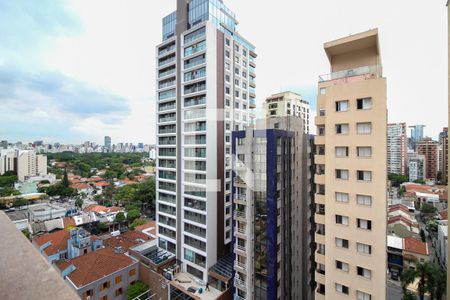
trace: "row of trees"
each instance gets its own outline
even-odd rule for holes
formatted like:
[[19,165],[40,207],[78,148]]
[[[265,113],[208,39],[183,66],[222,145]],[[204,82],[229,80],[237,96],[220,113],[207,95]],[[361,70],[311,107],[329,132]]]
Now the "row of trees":
[[6,172],[0,176],[0,197],[1,197],[13,196],[21,194],[14,187],[14,183],[18,180],[17,173],[13,171],[8,171]]
[[407,289],[410,284],[414,282],[417,278],[419,279],[417,291],[421,300],[424,300],[425,293],[429,293],[430,297],[430,300],[442,300],[444,295],[446,291],[446,272],[438,267],[428,262],[421,263],[417,262],[415,269],[411,268],[404,270],[400,276],[402,285],[403,296],[403,300],[416,300],[416,295]]

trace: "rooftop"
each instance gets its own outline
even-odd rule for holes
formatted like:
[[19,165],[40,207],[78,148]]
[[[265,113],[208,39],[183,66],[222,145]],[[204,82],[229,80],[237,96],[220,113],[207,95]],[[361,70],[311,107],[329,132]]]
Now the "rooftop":
[[35,243],[39,246],[42,246],[48,242],[52,243],[47,247],[43,251],[48,255],[50,255],[58,253],[58,252],[67,250],[67,241],[69,240],[70,236],[70,232],[67,230],[58,230],[58,231],[40,236],[34,239]]
[[410,252],[422,255],[428,255],[429,253],[428,247],[427,243],[422,242],[412,237],[406,237],[404,240],[404,250]]
[[152,221],[147,222],[147,223],[136,227],[135,230],[138,231],[142,232],[154,238],[156,238],[156,223],[157,222],[153,221]]
[[[186,294],[196,299],[205,300],[209,300],[218,299],[222,293],[222,292],[216,289],[209,285],[209,291],[205,291],[206,285],[191,275],[187,273],[178,273],[174,275],[174,280],[170,284],[174,286]],[[191,293],[188,289],[193,291]]]
[[27,210],[14,210],[16,211],[7,212],[6,215],[13,221],[17,221],[27,219],[28,221],[28,217]]
[[122,253],[115,253],[113,248],[106,247],[72,259],[56,264],[61,272],[71,265],[75,266],[75,270],[71,272],[68,276],[71,282],[78,288],[86,285],[92,282],[107,276],[118,271],[135,263],[136,261],[130,257]]
[[104,241],[104,245],[114,248],[116,247],[120,247],[126,250],[127,250],[141,244],[153,239],[149,236],[139,231],[132,230],[134,231],[128,231],[117,236],[113,236],[105,240]]

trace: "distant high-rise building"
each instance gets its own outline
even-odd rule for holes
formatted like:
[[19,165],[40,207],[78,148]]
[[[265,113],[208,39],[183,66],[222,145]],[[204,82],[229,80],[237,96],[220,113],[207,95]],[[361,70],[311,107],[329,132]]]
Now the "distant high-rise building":
[[320,113],[316,119],[317,133],[315,140],[316,150],[315,163],[317,172],[315,176],[316,189],[315,202],[317,211],[315,215],[316,229],[315,241],[316,247],[315,257],[316,265],[315,279],[317,284],[315,292],[315,299],[386,299],[386,283],[387,255],[386,251],[387,203],[386,199],[387,181],[387,122],[386,79],[383,77],[378,38],[378,30],[374,29],[326,43],[324,47],[331,66],[331,73],[319,77],[317,108]]
[[6,172],[11,171],[15,171],[17,174],[19,180],[22,181],[30,177],[41,175],[47,175],[47,156],[40,154],[36,154],[36,150],[19,150],[11,149],[9,150],[4,150],[0,152],[0,175],[2,175]]
[[441,174],[443,183],[447,183],[448,181],[448,127],[444,127],[442,132],[439,135],[439,143],[441,147],[440,164],[439,163],[440,167],[439,170]]
[[427,127],[424,125],[414,125],[408,127],[411,128],[411,143],[414,150],[417,150],[418,143],[422,141],[424,137],[423,130],[424,127]]
[[418,153],[412,152],[408,154],[408,158],[409,164],[408,162],[409,174],[409,181],[413,182],[417,180],[424,180],[425,178],[425,156],[417,154]]
[[156,47],[157,65],[157,115],[156,119],[157,141],[157,184],[156,199],[158,243],[160,247],[175,254],[180,262],[182,272],[186,272],[206,282],[208,278],[208,270],[224,255],[232,252],[231,191],[231,131],[243,130],[253,123],[255,116],[252,110],[255,106],[255,47],[237,32],[237,21],[235,15],[221,0],[177,0],[177,10],[163,19],[163,42]]
[[425,156],[425,179],[437,179],[437,159],[438,153],[437,155],[438,142],[431,139],[431,138],[427,137],[427,138],[422,139],[422,141],[418,143],[417,148],[418,146],[418,154]]
[[243,131],[233,131],[232,144],[234,164],[233,202],[234,212],[233,216],[235,265],[235,299],[311,299],[311,294],[309,270],[311,266],[309,245],[311,241],[309,235],[311,224],[309,180],[308,137],[303,130],[302,119],[291,116],[258,120],[256,128],[250,127]]
[[291,92],[284,92],[280,93],[274,94],[266,99],[263,105],[263,107],[266,118],[286,116],[296,116],[302,118],[303,122],[304,122],[303,126],[305,134],[309,134],[310,130],[310,107],[309,102],[302,99],[301,95]]
[[144,143],[138,143],[138,148],[140,149],[144,149]]
[[111,137],[109,136],[105,136],[104,139],[104,147],[109,151],[107,152],[111,152],[112,148],[111,147],[112,142],[111,144]]
[[0,141],[0,148],[5,149],[9,148],[8,147],[8,142],[7,140],[4,140]]
[[406,175],[407,171],[408,146],[407,131],[406,123],[392,123],[387,125],[387,165],[388,173],[393,173],[402,175]]

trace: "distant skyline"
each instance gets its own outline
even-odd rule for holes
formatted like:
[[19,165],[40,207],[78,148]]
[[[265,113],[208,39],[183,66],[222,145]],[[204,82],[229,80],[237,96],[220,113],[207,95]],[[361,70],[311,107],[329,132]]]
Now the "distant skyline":
[[[37,1],[0,1],[0,99],[2,115],[0,122],[0,140],[23,141],[43,140],[47,143],[59,142],[76,144],[88,140],[102,144],[105,135],[111,136],[113,141],[126,140],[130,142],[151,144],[155,143],[155,46],[161,42],[161,18],[176,9],[176,0],[162,1],[134,0],[125,2],[118,0],[45,0]],[[328,73],[326,56],[323,50],[324,42],[372,28],[379,27],[384,74],[388,80],[388,98],[389,122],[405,122],[409,125],[426,124],[424,134],[436,138],[447,122],[447,26],[446,1],[367,1],[355,0],[341,1],[323,0],[306,2],[282,0],[278,2],[223,0],[236,13],[240,32],[254,43],[257,49],[257,108],[271,94],[286,90],[298,92],[315,107],[317,76]]]

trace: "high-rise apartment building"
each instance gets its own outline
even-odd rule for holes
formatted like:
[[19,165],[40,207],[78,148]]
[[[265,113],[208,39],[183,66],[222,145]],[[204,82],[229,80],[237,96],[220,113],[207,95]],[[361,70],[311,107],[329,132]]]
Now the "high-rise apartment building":
[[263,108],[266,118],[278,117],[283,116],[293,116],[300,117],[303,121],[303,126],[305,134],[309,134],[310,130],[310,105],[308,101],[302,99],[301,95],[289,91],[271,95],[271,96],[266,98],[265,102],[263,104]]
[[108,150],[106,151],[111,152],[112,148],[111,147],[111,137],[109,136],[105,136],[104,139],[104,147]]
[[315,197],[317,211],[315,215],[316,229],[315,242],[317,246],[315,254],[316,268],[315,278],[316,282],[315,299],[386,299],[386,280],[387,256],[386,252],[387,166],[387,141],[386,137],[387,123],[386,80],[382,75],[382,69],[378,38],[378,30],[374,29],[361,33],[325,43],[324,47],[331,66],[331,74],[319,76],[317,108],[321,113],[316,118],[317,134],[315,138],[316,152],[315,160],[316,168],[315,182],[317,191]]
[[401,175],[406,175],[407,171],[408,151],[408,147],[407,130],[406,123],[392,123],[387,125],[387,165],[388,173],[400,174]]
[[425,178],[425,156],[413,152],[408,154],[408,158],[409,164],[408,162],[409,174],[409,182],[413,182],[417,180],[424,180]]
[[205,281],[208,277],[208,270],[223,255],[232,251],[232,222],[231,175],[232,171],[231,132],[235,130],[243,130],[252,123],[255,117],[252,110],[255,106],[255,47],[237,32],[237,21],[234,13],[220,0],[177,0],[177,10],[163,19],[163,42],[156,47],[157,81],[157,190],[156,194],[158,238],[159,246],[175,254],[181,263],[181,270]]
[[442,132],[439,135],[439,143],[441,147],[442,151],[440,157],[440,166],[439,170],[441,173],[441,180],[446,183],[448,182],[448,127],[444,127]]
[[294,116],[259,119],[256,127],[250,127],[246,130],[233,132],[232,142],[234,170],[233,175],[233,201],[234,213],[233,224],[235,261],[234,266],[235,276],[234,280],[235,292],[235,299],[311,299],[309,271],[311,266],[309,245],[311,241],[309,234],[311,226],[309,179],[308,136],[303,133],[302,119]]
[[408,127],[411,128],[411,140],[410,140],[412,148],[417,151],[417,149],[418,143],[422,141],[424,137],[423,131],[424,127],[427,127],[424,125],[414,125]]
[[432,138],[427,137],[422,140],[422,141],[418,143],[417,148],[418,146],[418,154],[425,156],[425,179],[433,179],[433,180],[437,178],[437,158],[438,142],[431,139]]

